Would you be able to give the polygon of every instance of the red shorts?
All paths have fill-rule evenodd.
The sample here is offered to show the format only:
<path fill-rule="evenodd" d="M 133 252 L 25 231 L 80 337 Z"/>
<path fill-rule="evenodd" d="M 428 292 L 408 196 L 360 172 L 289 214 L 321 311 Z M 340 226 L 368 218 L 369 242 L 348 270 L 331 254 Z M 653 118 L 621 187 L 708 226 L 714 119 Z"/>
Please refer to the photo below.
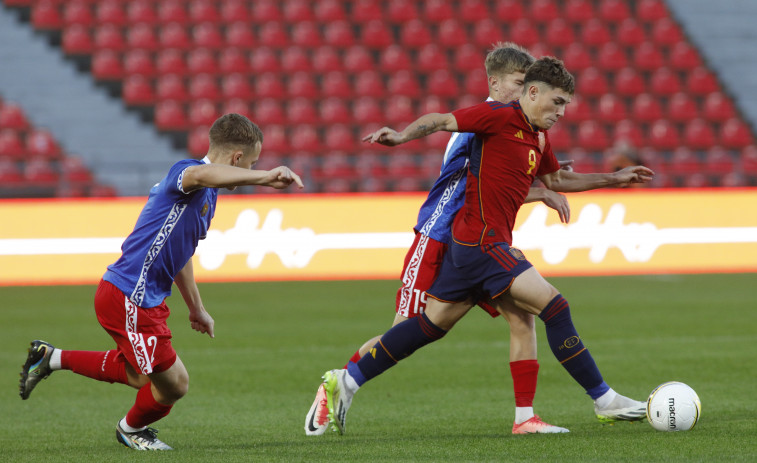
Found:
<path fill-rule="evenodd" d="M 405 259 L 401 277 L 402 285 L 397 292 L 396 301 L 396 313 L 410 319 L 425 311 L 427 298 L 426 293 L 438 275 L 441 268 L 447 245 L 420 233 L 416 233 L 413 243 L 407 253 Z M 478 305 L 493 317 L 501 315 L 496 309 L 487 303 L 479 301 Z"/>
<path fill-rule="evenodd" d="M 132 303 L 124 293 L 108 281 L 100 280 L 95 296 L 95 311 L 99 322 L 115 341 L 118 347 L 118 351 L 137 372 L 144 375 L 165 371 L 175 363 L 177 355 L 171 344 L 171 332 L 166 322 L 170 312 L 165 302 L 158 306 L 150 308 L 139 307 Z"/>

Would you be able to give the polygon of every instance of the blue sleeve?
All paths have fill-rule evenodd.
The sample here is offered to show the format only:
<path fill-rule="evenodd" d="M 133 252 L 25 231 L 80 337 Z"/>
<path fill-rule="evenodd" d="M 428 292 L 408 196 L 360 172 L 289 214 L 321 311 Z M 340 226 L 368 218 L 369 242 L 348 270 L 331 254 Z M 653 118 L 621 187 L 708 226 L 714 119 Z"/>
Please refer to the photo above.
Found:
<path fill-rule="evenodd" d="M 187 167 L 195 165 L 203 165 L 202 161 L 188 159 L 177 162 L 172 166 L 164 179 L 160 183 L 158 186 L 162 191 L 165 194 L 171 197 L 180 198 L 185 198 L 189 194 L 183 190 L 181 185 L 184 173 Z M 190 192 L 194 193 L 195 191 Z"/>

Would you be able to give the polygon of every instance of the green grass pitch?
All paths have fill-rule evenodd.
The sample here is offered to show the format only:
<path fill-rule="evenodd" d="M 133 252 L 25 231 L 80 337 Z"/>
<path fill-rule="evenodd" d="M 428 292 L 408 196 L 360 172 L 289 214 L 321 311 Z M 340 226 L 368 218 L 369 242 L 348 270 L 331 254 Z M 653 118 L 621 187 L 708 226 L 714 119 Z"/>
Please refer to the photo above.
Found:
<path fill-rule="evenodd" d="M 215 340 L 190 330 L 186 309 L 176 293 L 169 302 L 175 347 L 190 372 L 190 391 L 158 425 L 160 437 L 177 451 L 143 456 L 116 443 L 113 428 L 134 401 L 135 391 L 123 386 L 97 382 L 66 372 L 57 372 L 38 386 L 28 401 L 20 400 L 17 390 L 18 373 L 30 341 L 39 338 L 68 349 L 101 350 L 112 348 L 112 341 L 97 323 L 92 308 L 94 287 L 52 287 L 0 288 L 2 319 L 0 359 L 0 461 L 120 461 L 240 462 L 257 461 L 553 461 L 557 462 L 618 461 L 757 461 L 757 299 L 754 292 L 757 274 L 564 278 L 551 279 L 571 303 L 574 322 L 609 384 L 623 394 L 643 400 L 656 385 L 669 380 L 685 381 L 697 391 L 704 406 L 701 421 L 691 432 L 657 433 L 646 423 L 598 424 L 590 400 L 553 358 L 538 320 L 540 374 L 535 409 L 546 421 L 570 428 L 568 435 L 511 436 L 514 407 L 508 361 L 508 331 L 504 320 L 493 320 L 475 308 L 441 341 L 425 348 L 368 384 L 356 396 L 347 421 L 347 435 L 304 436 L 304 419 L 324 370 L 341 367 L 361 343 L 389 327 L 397 283 L 390 281 L 201 284 L 204 302 L 216 321 Z"/>

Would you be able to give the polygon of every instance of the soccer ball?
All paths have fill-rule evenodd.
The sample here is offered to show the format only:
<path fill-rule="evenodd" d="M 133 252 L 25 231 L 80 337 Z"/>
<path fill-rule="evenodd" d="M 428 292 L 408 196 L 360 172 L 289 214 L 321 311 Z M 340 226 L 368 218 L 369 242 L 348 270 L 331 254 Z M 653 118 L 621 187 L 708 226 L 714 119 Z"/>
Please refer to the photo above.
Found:
<path fill-rule="evenodd" d="M 681 382 L 671 381 L 660 385 L 652 391 L 647 402 L 647 418 L 652 427 L 660 431 L 685 431 L 694 427 L 698 421 L 701 414 L 701 402 L 695 391 L 687 385 Z"/>

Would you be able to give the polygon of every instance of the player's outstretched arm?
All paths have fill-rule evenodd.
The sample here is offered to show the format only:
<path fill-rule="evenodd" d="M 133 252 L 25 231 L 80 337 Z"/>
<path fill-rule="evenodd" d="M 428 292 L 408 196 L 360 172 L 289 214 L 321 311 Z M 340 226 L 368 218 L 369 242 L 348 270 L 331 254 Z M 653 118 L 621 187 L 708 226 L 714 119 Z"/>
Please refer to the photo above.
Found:
<path fill-rule="evenodd" d="M 214 320 L 207 312 L 204 307 L 194 276 L 192 259 L 190 259 L 184 267 L 176 276 L 174 281 L 178 288 L 189 310 L 189 318 L 192 329 L 202 333 L 207 333 L 212 339 L 214 336 Z"/>
<path fill-rule="evenodd" d="M 301 178 L 284 165 L 268 171 L 262 170 L 252 170 L 228 165 L 212 163 L 208 164 L 188 167 L 185 171 L 182 181 L 182 188 L 187 192 L 203 187 L 218 188 L 226 188 L 245 185 L 254 185 L 267 186 L 279 189 L 285 188 L 294 183 L 300 188 L 304 187 Z"/>
<path fill-rule="evenodd" d="M 548 189 L 555 191 L 562 192 L 577 192 L 613 186 L 618 187 L 627 186 L 634 183 L 646 183 L 652 180 L 654 176 L 654 172 L 649 168 L 642 166 L 630 166 L 612 173 L 595 173 L 585 174 L 574 172 L 569 172 L 561 169 L 549 174 L 539 177 Z"/>
<path fill-rule="evenodd" d="M 429 113 L 419 118 L 413 122 L 400 133 L 388 127 L 384 127 L 362 138 L 362 142 L 377 143 L 388 146 L 395 146 L 440 131 L 457 132 L 457 121 L 452 113 Z"/>
<path fill-rule="evenodd" d="M 568 223 L 570 219 L 570 207 L 567 198 L 563 195 L 555 192 L 546 188 L 532 187 L 529 192 L 524 202 L 525 203 L 540 201 L 557 212 L 562 223 Z"/>

